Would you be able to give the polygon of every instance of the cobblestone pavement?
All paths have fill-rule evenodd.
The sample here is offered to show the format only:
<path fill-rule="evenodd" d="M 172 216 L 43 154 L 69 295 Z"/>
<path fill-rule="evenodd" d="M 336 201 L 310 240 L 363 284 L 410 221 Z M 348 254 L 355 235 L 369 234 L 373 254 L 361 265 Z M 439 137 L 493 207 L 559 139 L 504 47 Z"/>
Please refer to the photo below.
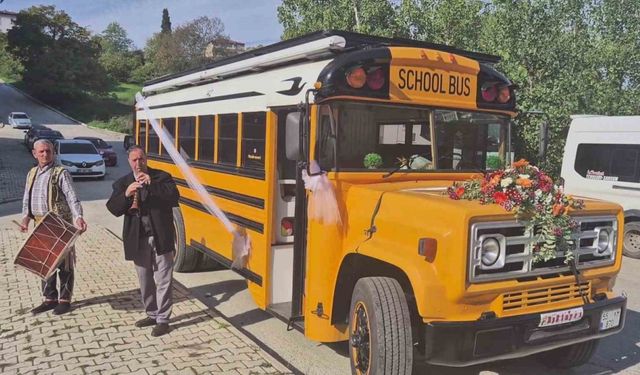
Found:
<path fill-rule="evenodd" d="M 275 374 L 288 373 L 287 369 L 249 340 L 233 327 L 192 296 L 186 288 L 174 281 L 174 307 L 171 321 L 172 331 L 167 335 L 155 338 L 150 335 L 150 328 L 135 328 L 134 322 L 144 316 L 140 300 L 137 279 L 133 265 L 124 261 L 121 241 L 102 228 L 94 226 L 77 240 L 77 256 L 76 287 L 71 313 L 57 317 L 50 312 L 35 316 L 28 311 L 41 302 L 40 282 L 37 277 L 13 265 L 13 259 L 26 237 L 7 223 L 0 226 L 0 343 L 0 373 L 5 374 L 161 374 L 196 374 L 213 373 L 236 374 Z"/>

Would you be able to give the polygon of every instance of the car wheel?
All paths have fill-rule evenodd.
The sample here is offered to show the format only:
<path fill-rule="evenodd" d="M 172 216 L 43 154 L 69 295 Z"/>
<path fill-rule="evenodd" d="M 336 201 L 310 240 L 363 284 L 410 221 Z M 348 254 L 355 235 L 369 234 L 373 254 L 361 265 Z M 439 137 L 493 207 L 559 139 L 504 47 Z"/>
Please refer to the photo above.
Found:
<path fill-rule="evenodd" d="M 624 227 L 623 248 L 623 254 L 629 257 L 640 259 L 640 222 L 636 221 L 637 222 L 630 222 L 626 223 Z"/>
<path fill-rule="evenodd" d="M 404 293 L 400 285 L 395 279 L 383 277 L 369 277 L 358 280 L 354 289 L 351 302 L 349 325 L 349 350 L 352 374 L 357 375 L 376 375 L 380 374 L 407 375 L 411 374 L 413 362 L 412 326 L 408 307 Z"/>
<path fill-rule="evenodd" d="M 596 339 L 559 348 L 538 354 L 537 359 L 546 366 L 552 368 L 561 368 L 565 369 L 580 366 L 586 364 L 591 359 L 597 348 L 599 340 Z"/>

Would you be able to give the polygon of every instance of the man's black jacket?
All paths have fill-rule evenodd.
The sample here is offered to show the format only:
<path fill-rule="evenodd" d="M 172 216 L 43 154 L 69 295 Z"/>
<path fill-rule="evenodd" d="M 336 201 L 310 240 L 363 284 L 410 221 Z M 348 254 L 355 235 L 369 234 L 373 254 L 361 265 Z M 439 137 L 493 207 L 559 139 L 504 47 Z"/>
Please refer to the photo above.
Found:
<path fill-rule="evenodd" d="M 172 208 L 178 206 L 179 193 L 171 175 L 163 171 L 148 167 L 148 173 L 151 179 L 151 183 L 143 188 L 140 193 L 141 210 L 149 214 L 155 240 L 157 254 L 164 254 L 175 250 L 174 239 L 173 217 Z M 106 205 L 109 211 L 117 217 L 125 214 L 123 229 L 123 237 L 125 256 L 126 261 L 135 259 L 138 248 L 138 242 L 144 231 L 140 217 L 136 215 L 129 215 L 128 210 L 134 200 L 125 196 L 126 189 L 135 179 L 132 172 L 114 182 L 112 194 Z"/>

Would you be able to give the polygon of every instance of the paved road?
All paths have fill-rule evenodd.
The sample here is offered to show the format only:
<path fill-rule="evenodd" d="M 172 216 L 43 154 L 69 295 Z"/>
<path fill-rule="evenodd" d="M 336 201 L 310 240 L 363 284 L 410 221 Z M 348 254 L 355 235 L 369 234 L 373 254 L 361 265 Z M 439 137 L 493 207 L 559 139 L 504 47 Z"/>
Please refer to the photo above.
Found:
<path fill-rule="evenodd" d="M 9 112 L 25 112 L 31 117 L 34 124 L 59 124 L 74 125 L 78 123 L 55 111 L 44 106 L 25 95 L 10 85 L 4 84 L 0 79 L 0 122 L 6 122 Z"/>
<path fill-rule="evenodd" d="M 200 273 L 175 274 L 175 279 L 187 288 L 192 295 L 238 329 L 240 333 L 262 347 L 295 372 L 307 374 L 349 374 L 348 354 L 344 345 L 325 345 L 311 342 L 295 331 L 287 332 L 285 324 L 255 307 L 242 279 L 230 271 L 217 271 Z M 566 371 L 551 371 L 531 358 L 500 362 L 461 369 L 457 369 L 428 366 L 420 366 L 415 369 L 416 374 L 470 375 L 475 374 L 516 374 L 535 375 L 543 373 L 560 375 L 575 374 L 640 374 L 640 355 L 638 347 L 640 340 L 640 290 L 637 276 L 640 272 L 640 261 L 625 258 L 616 288 L 617 292 L 626 292 L 629 297 L 629 311 L 625 330 L 620 334 L 603 340 L 596 354 L 590 363 L 580 368 Z M 75 185 L 83 202 L 87 218 L 92 227 L 104 227 L 116 233 L 120 233 L 121 221 L 105 214 L 104 203 L 111 190 L 110 186 L 113 180 L 127 171 L 126 163 L 120 162 L 117 168 L 109 168 L 105 181 L 76 181 Z M 11 176 L 18 190 L 22 189 L 26 169 L 31 160 L 27 150 L 18 146 L 23 133 L 6 127 L 0 130 L 0 182 Z M 121 135 L 90 129 L 83 126 L 61 126 L 54 126 L 67 137 L 82 135 L 100 135 L 113 143 L 121 161 L 125 161 Z M 0 204 L 0 225 L 18 217 L 20 201 Z M 0 362 L 5 362 L 4 354 L 0 351 Z M 6 188 L 0 184 L 0 195 Z"/>

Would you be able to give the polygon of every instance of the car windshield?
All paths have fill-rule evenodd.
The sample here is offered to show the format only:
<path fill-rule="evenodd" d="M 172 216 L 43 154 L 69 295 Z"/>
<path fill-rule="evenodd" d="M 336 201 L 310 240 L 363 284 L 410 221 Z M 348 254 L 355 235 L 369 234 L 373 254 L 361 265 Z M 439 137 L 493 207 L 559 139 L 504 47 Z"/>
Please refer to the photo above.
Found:
<path fill-rule="evenodd" d="M 352 171 L 378 169 L 389 170 L 400 168 L 416 171 L 421 170 L 481 170 L 496 169 L 504 166 L 508 144 L 508 130 L 509 118 L 505 116 L 475 112 L 421 108 L 390 105 L 340 102 L 321 106 L 317 146 L 317 158 L 323 170 L 335 170 Z"/>
<path fill-rule="evenodd" d="M 60 143 L 60 154 L 97 154 L 98 152 L 92 144 L 86 143 Z"/>
<path fill-rule="evenodd" d="M 13 117 L 15 119 L 28 119 L 28 116 L 24 114 L 14 114 Z"/>

